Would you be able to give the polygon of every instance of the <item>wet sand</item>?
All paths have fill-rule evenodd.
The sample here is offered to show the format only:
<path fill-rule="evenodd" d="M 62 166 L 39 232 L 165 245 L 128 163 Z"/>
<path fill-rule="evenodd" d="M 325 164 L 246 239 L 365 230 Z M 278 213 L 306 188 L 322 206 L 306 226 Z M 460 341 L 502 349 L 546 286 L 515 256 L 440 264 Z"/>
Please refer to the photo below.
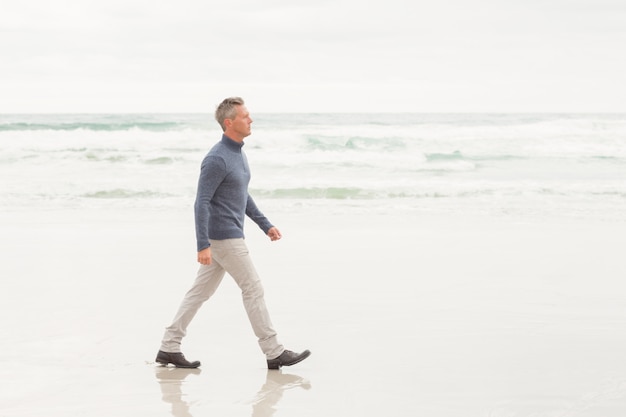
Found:
<path fill-rule="evenodd" d="M 300 364 L 278 371 L 268 371 L 246 318 L 236 285 L 228 277 L 192 323 L 182 348 L 188 359 L 203 361 L 200 370 L 186 370 L 158 367 L 153 363 L 162 333 L 195 275 L 195 245 L 191 212 L 114 209 L 106 211 L 19 211 L 1 213 L 0 262 L 3 353 L 0 360 L 0 416 L 229 416 L 507 416 L 623 416 L 626 412 L 626 329 L 625 264 L 626 224 L 574 219 L 535 221 L 506 218 L 468 218 L 395 213 L 343 215 L 312 213 L 267 213 L 285 235 L 282 241 L 271 243 L 250 223 L 247 229 L 248 244 L 265 286 L 267 304 L 282 342 L 291 350 L 311 349 L 312 356 Z"/>

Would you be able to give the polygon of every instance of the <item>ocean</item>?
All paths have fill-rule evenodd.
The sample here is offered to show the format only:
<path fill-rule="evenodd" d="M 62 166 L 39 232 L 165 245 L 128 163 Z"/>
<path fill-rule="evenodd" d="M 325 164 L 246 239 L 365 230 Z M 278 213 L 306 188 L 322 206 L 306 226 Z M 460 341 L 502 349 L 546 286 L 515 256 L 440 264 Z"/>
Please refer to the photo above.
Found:
<path fill-rule="evenodd" d="M 534 219 L 581 218 L 614 221 L 626 221 L 626 114 L 253 114 L 252 135 L 246 139 L 245 149 L 253 174 L 249 190 L 263 211 L 304 211 L 386 213 L 426 213 L 486 215 Z M 200 163 L 208 150 L 222 135 L 211 114 L 3 114 L 0 121 L 0 210 L 21 210 L 34 207 L 42 210 L 135 208 L 140 209 L 189 208 L 193 205 Z"/>

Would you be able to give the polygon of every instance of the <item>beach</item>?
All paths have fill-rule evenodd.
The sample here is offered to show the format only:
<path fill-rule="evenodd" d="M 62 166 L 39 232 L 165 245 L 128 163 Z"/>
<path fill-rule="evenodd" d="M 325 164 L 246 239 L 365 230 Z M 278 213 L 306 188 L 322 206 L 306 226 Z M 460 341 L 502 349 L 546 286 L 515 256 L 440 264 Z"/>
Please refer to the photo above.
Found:
<path fill-rule="evenodd" d="M 482 217 L 413 216 L 315 213 L 306 209 L 274 219 L 286 237 L 279 242 L 271 242 L 250 224 L 246 238 L 265 285 L 267 302 L 281 339 L 289 349 L 311 349 L 313 355 L 301 364 L 268 372 L 244 313 L 235 283 L 227 279 L 193 322 L 183 346 L 186 357 L 203 361 L 199 371 L 157 367 L 154 361 L 163 329 L 195 275 L 193 224 L 189 211 L 138 211 L 127 210 L 72 213 L 39 211 L 2 213 L 2 255 L 4 338 L 2 393 L 0 411 L 1 416 L 72 415 L 107 416 L 193 416 L 216 414 L 223 416 L 334 416 L 415 415 L 448 416 L 619 416 L 626 410 L 626 366 L 622 358 L 626 340 L 622 331 L 626 317 L 622 281 L 626 271 L 621 255 L 626 238 L 624 223 L 567 221 L 534 222 Z"/>
<path fill-rule="evenodd" d="M 0 417 L 626 417 L 626 53 L 626 1 L 385 1 L 153 2 L 128 0 L 52 2 L 4 1 L 0 10 L 0 340 Z M 268 371 L 281 349 L 274 344 L 256 283 L 246 294 L 247 315 L 240 289 L 228 273 L 187 327 L 180 349 L 188 362 L 202 362 L 195 370 L 160 365 L 155 361 L 176 348 L 162 338 L 196 279 L 207 241 L 238 236 L 241 227 L 263 287 L 264 300 L 279 341 L 288 351 L 312 353 L 296 365 Z M 208 154 L 222 140 L 223 163 Z M 247 275 L 242 280 L 252 284 L 249 265 L 237 262 Z M 272 231 L 270 240 L 252 219 Z M 251 217 L 240 223 L 243 203 Z"/>
<path fill-rule="evenodd" d="M 197 272 L 193 206 L 200 162 L 220 133 L 206 115 L 0 115 L 0 264 L 3 355 L 0 359 L 0 417 L 51 416 L 294 416 L 379 416 L 488 417 L 623 416 L 626 411 L 625 327 L 626 321 L 623 250 L 626 245 L 625 115 L 578 115 L 340 114 L 260 115 L 245 146 L 253 176 L 249 191 L 263 212 L 282 231 L 283 239 L 272 243 L 249 219 L 245 228 L 247 242 L 265 289 L 266 302 L 282 343 L 293 351 L 312 350 L 310 359 L 278 371 L 268 371 L 242 306 L 240 291 L 229 276 L 193 320 L 182 346 L 186 358 L 203 362 L 197 371 L 160 367 L 154 362 L 162 335 Z"/>

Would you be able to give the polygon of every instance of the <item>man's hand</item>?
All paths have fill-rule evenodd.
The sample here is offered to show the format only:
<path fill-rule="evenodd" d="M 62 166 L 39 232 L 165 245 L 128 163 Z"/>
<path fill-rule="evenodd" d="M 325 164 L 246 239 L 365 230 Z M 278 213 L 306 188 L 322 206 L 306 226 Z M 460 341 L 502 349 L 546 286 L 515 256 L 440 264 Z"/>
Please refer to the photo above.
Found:
<path fill-rule="evenodd" d="M 204 249 L 199 252 L 198 251 L 198 255 L 197 259 L 199 263 L 203 265 L 207 265 L 211 264 L 212 259 L 211 256 L 211 250 L 209 246 L 208 248 Z"/>
<path fill-rule="evenodd" d="M 280 239 L 281 239 L 282 235 L 279 230 L 275 227 L 270 228 L 267 233 L 271 241 L 276 241 Z"/>

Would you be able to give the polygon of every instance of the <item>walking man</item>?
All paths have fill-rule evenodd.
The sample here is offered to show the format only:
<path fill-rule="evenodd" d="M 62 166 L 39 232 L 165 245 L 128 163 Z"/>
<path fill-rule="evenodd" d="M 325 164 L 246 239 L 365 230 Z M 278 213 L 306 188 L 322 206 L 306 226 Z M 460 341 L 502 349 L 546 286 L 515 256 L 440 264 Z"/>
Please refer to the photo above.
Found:
<path fill-rule="evenodd" d="M 187 361 L 179 348 L 188 326 L 202 304 L 212 296 L 226 273 L 232 276 L 241 290 L 245 309 L 261 349 L 266 356 L 268 368 L 274 369 L 295 364 L 307 358 L 311 354 L 308 350 L 298 353 L 287 350 L 279 343 L 265 304 L 263 287 L 248 252 L 243 233 L 244 219 L 247 214 L 274 242 L 282 237 L 280 232 L 261 212 L 248 192 L 248 185 L 251 177 L 247 160 L 242 148 L 244 138 L 250 135 L 252 120 L 242 98 L 232 97 L 224 100 L 216 109 L 215 116 L 224 133 L 220 141 L 211 149 L 202 162 L 195 205 L 195 220 L 199 269 L 196 280 L 185 296 L 171 325 L 166 328 L 156 362 L 163 365 L 171 364 L 183 368 L 198 368 L 200 361 Z"/>

